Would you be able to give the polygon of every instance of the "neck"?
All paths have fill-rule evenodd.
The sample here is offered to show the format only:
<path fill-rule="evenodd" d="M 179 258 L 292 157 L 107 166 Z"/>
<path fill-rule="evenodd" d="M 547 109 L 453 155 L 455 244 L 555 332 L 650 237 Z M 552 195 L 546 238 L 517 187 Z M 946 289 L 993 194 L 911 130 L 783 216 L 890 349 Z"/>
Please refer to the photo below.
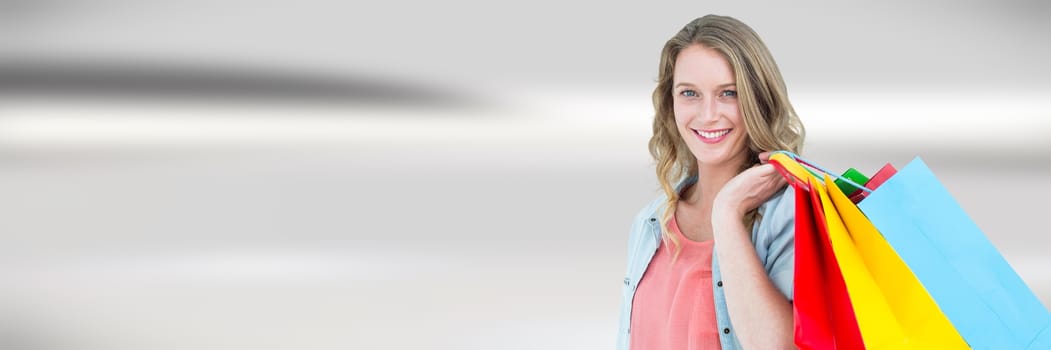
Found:
<path fill-rule="evenodd" d="M 689 205 L 710 208 L 716 196 L 726 183 L 739 173 L 741 166 L 741 162 L 729 162 L 733 165 L 712 166 L 698 163 L 697 182 L 683 193 L 680 200 L 685 202 Z"/>

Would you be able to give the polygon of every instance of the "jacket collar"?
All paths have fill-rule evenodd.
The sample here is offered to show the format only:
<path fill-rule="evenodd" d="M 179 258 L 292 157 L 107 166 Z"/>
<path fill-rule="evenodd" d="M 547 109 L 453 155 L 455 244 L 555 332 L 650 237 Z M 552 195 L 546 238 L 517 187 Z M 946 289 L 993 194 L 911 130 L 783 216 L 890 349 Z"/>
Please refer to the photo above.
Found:
<path fill-rule="evenodd" d="M 650 225 L 654 239 L 659 242 L 661 238 L 660 220 L 667 208 L 666 203 L 668 198 L 667 194 L 661 194 L 657 200 L 647 220 Z M 698 176 L 688 176 L 679 181 L 675 188 L 676 193 L 681 193 L 685 187 L 696 183 L 698 180 Z"/>

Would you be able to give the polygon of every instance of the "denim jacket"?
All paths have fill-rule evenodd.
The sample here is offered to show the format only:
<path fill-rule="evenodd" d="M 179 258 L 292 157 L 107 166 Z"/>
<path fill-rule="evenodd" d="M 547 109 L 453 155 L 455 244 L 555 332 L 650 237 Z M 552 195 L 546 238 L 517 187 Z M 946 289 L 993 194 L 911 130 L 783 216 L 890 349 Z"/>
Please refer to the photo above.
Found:
<path fill-rule="evenodd" d="M 793 297 L 794 257 L 794 230 L 795 206 L 794 191 L 789 187 L 785 187 L 760 206 L 758 210 L 761 216 L 752 229 L 751 238 L 758 256 L 774 286 L 791 301 Z M 623 289 L 619 325 L 618 350 L 627 350 L 630 343 L 630 324 L 633 298 L 639 282 L 642 278 L 661 241 L 660 219 L 663 215 L 666 196 L 662 195 L 638 212 L 633 222 L 629 238 L 626 276 L 623 281 Z M 721 284 L 722 279 L 717 258 L 713 251 L 712 262 L 712 276 L 718 332 L 722 349 L 727 350 L 741 348 L 729 317 Z M 696 182 L 696 177 L 691 177 L 681 182 L 675 189 L 680 192 L 686 186 Z M 717 241 L 713 249 L 718 249 Z"/>

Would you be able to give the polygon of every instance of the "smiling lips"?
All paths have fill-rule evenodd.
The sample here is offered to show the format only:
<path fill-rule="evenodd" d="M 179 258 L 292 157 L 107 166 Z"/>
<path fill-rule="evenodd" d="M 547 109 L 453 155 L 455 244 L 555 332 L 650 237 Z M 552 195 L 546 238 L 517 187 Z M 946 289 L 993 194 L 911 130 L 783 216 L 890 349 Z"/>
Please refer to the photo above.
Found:
<path fill-rule="evenodd" d="M 719 142 L 725 139 L 726 135 L 729 134 L 732 129 L 708 130 L 699 130 L 693 129 L 694 132 L 702 142 L 710 144 L 714 144 Z"/>

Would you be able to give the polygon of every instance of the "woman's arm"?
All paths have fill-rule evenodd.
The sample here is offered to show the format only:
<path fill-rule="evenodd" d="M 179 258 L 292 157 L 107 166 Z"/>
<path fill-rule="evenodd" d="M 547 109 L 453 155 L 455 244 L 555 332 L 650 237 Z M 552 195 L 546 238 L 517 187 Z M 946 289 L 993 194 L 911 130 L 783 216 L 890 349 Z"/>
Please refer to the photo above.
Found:
<path fill-rule="evenodd" d="M 715 200 L 712 216 L 714 237 L 718 247 L 717 251 L 728 312 L 742 346 L 746 349 L 794 349 L 792 305 L 770 280 L 758 257 L 750 236 L 750 230 L 742 223 L 743 214 L 757 207 L 785 185 L 784 180 L 770 164 L 763 164 L 744 171 L 725 185 Z"/>

